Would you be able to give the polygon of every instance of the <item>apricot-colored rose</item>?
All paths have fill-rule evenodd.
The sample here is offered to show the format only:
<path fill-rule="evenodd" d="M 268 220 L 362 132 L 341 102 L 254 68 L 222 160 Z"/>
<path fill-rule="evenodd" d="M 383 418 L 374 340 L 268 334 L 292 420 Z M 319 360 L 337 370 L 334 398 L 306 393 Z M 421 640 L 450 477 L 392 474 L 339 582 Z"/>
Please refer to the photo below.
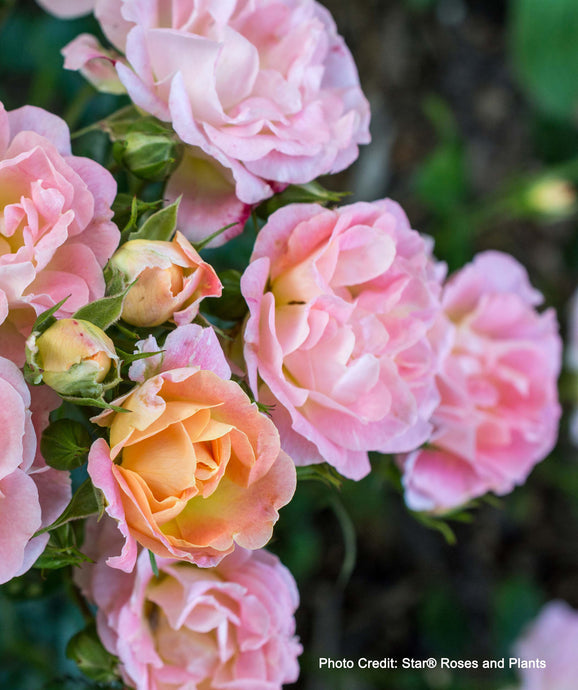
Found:
<path fill-rule="evenodd" d="M 200 301 L 205 297 L 212 296 L 217 297 L 221 296 L 221 284 L 213 268 L 201 258 L 194 248 L 181 233 L 177 232 L 173 241 L 143 240 L 131 240 L 122 245 L 112 257 L 109 263 L 123 273 L 129 282 L 137 281 L 130 289 L 123 304 L 122 318 L 132 325 L 150 327 L 161 324 L 170 319 L 179 325 L 190 323 L 198 313 Z"/>
<path fill-rule="evenodd" d="M 103 491 L 108 502 L 107 511 L 117 522 L 127 540 L 121 556 L 109 560 L 109 565 L 128 571 L 134 567 L 138 542 L 160 556 L 184 559 L 201 566 L 214 566 L 238 544 L 249 549 L 261 548 L 269 539 L 278 516 L 277 510 L 291 500 L 297 479 L 292 461 L 280 448 L 279 434 L 271 420 L 261 413 L 237 384 L 224 378 L 230 374 L 213 330 L 191 325 L 178 328 L 165 342 L 164 364 L 173 367 L 147 379 L 125 398 L 117 401 L 128 413 L 106 413 L 95 420 L 110 427 L 110 448 L 102 438 L 90 450 L 88 471 L 95 485 Z M 199 353 L 198 357 L 191 363 L 191 353 Z"/>

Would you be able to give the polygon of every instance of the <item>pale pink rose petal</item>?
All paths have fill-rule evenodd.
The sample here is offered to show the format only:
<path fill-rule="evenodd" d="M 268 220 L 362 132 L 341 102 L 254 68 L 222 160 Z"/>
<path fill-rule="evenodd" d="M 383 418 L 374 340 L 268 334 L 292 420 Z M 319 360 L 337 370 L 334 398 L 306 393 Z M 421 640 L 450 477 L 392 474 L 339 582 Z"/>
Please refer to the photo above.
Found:
<path fill-rule="evenodd" d="M 107 500 L 106 513 L 117 522 L 118 528 L 125 539 L 121 554 L 107 559 L 107 564 L 112 568 L 117 568 L 126 572 L 131 572 L 136 562 L 137 554 L 137 543 L 128 528 L 122 503 L 121 492 L 113 473 L 113 467 L 110 457 L 110 450 L 104 439 L 98 439 L 91 448 L 88 459 L 88 471 L 95 487 L 103 491 Z"/>
<path fill-rule="evenodd" d="M 47 11 L 61 18 L 75 18 L 87 14 L 93 10 L 95 3 L 99 0 L 37 0 L 38 4 L 42 6 Z"/>
<path fill-rule="evenodd" d="M 9 144 L 10 140 L 10 125 L 6 111 L 3 104 L 0 102 L 0 156 L 3 157 Z"/>
<path fill-rule="evenodd" d="M 66 156 L 71 154 L 70 134 L 69 129 L 64 120 L 55 115 L 35 106 L 24 106 L 20 108 L 7 113 L 10 130 L 10 134 L 12 141 L 20 132 L 33 132 L 39 134 L 55 146 L 61 155 Z"/>
<path fill-rule="evenodd" d="M 240 233 L 251 213 L 251 205 L 240 202 L 235 193 L 235 182 L 230 171 L 195 147 L 189 147 L 185 152 L 182 162 L 170 178 L 165 192 L 168 202 L 172 203 L 181 196 L 179 211 L 179 226 L 190 228 L 187 234 L 191 242 L 198 242 L 230 224 L 236 224 L 219 235 L 208 246 L 219 246 Z"/>
<path fill-rule="evenodd" d="M 115 66 L 117 60 L 122 59 L 121 55 L 102 47 L 95 37 L 89 34 L 81 34 L 63 49 L 62 54 L 65 59 L 64 65 L 65 69 L 78 70 L 97 90 L 105 93 L 118 94 L 125 94 L 125 89 L 118 76 Z"/>
<path fill-rule="evenodd" d="M 7 582 L 14 576 L 23 572 L 24 551 L 32 536 L 41 527 L 41 511 L 38 499 L 38 493 L 34 480 L 21 470 L 17 469 L 0 480 L 0 552 L 3 556 L 0 560 L 0 584 Z"/>
<path fill-rule="evenodd" d="M 527 667 L 517 671 L 522 682 L 519 690 L 574 690 L 578 668 L 575 651 L 578 640 L 578 613 L 564 601 L 554 600 L 544 606 L 537 617 L 524 632 L 516 643 L 511 654 L 527 663 Z"/>
<path fill-rule="evenodd" d="M 566 365 L 574 376 L 578 376 L 578 290 L 576 290 L 570 301 L 568 308 L 568 330 L 565 357 Z M 570 416 L 569 431 L 569 436 L 572 443 L 578 447 L 578 400 L 574 400 L 574 409 Z"/>
<path fill-rule="evenodd" d="M 196 367 L 213 372 L 222 379 L 230 379 L 231 371 L 214 330 L 210 328 L 203 328 L 196 324 L 189 324 L 178 328 L 170 333 L 165 342 L 164 349 L 164 354 L 161 371 L 166 371 L 183 367 Z"/>

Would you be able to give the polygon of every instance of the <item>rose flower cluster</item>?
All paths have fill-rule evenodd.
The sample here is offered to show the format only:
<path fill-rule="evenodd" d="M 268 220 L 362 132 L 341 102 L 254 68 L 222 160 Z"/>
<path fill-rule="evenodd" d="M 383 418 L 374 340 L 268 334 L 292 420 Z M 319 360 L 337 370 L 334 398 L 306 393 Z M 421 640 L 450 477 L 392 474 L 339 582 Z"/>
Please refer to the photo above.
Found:
<path fill-rule="evenodd" d="M 389 199 L 336 206 L 312 192 L 309 203 L 288 203 L 282 192 L 292 185 L 308 186 L 317 176 L 344 170 L 357 156 L 359 144 L 368 143 L 369 110 L 352 58 L 326 9 L 313 0 L 212 1 L 190 0 L 38 0 L 43 7 L 61 18 L 93 13 L 110 45 L 102 47 L 92 35 L 81 35 L 64 49 L 66 68 L 79 70 L 100 90 L 127 94 L 134 104 L 124 135 L 113 116 L 105 129 L 123 147 L 128 135 L 141 137 L 154 159 L 163 141 L 177 145 L 181 155 L 165 169 L 160 203 L 134 203 L 125 227 L 115 205 L 118 181 L 98 162 L 72 155 L 68 127 L 56 116 L 29 106 L 0 114 L 0 431 L 0 576 L 3 583 L 36 565 L 45 567 L 54 538 L 79 568 L 75 582 L 96 609 L 97 633 L 124 683 L 139 690 L 276 690 L 298 678 L 301 647 L 295 633 L 296 583 L 277 557 L 265 550 L 282 508 L 292 500 L 300 467 L 327 464 L 346 479 L 359 480 L 372 471 L 369 452 L 385 453 L 400 475 L 409 509 L 443 515 L 490 491 L 501 496 L 520 484 L 555 445 L 560 411 L 556 389 L 562 349 L 554 311 L 539 308 L 542 298 L 519 263 L 508 255 L 488 250 L 447 278 L 445 265 L 434 257 L 432 240 L 413 229 L 401 206 Z M 241 232 L 251 213 L 258 233 L 248 265 L 233 285 L 202 256 L 204 245 L 219 246 Z M 49 441 L 71 432 L 88 435 L 87 453 L 62 458 Z M 82 511 L 71 497 L 70 470 L 84 473 Z M 254 215 L 258 205 L 277 194 L 278 210 Z M 89 516 L 83 542 L 69 524 Z M 228 311 L 232 299 L 247 306 Z"/>

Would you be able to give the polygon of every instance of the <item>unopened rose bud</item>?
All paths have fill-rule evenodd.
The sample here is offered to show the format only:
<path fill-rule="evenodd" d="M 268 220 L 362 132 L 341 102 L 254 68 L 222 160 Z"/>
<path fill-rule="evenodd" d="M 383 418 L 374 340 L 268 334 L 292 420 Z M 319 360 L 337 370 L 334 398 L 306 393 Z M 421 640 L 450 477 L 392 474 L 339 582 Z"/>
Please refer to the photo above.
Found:
<path fill-rule="evenodd" d="M 530 210 L 541 215 L 553 216 L 562 218 L 571 215 L 576 209 L 577 196 L 574 187 L 566 180 L 562 178 L 548 178 L 535 183 L 528 191 L 526 200 Z"/>
<path fill-rule="evenodd" d="M 128 133 L 117 151 L 117 155 L 125 166 L 137 177 L 153 181 L 162 181 L 172 173 L 178 165 L 182 154 L 179 144 L 169 136 L 164 134 L 151 134 L 138 132 Z"/>
<path fill-rule="evenodd" d="M 78 319 L 69 318 L 57 321 L 39 336 L 34 334 L 27 340 L 27 352 L 29 363 L 40 370 L 42 380 L 60 394 L 67 396 L 94 397 L 101 395 L 104 389 L 103 382 L 109 373 L 113 364 L 119 363 L 113 342 L 102 330 L 90 322 Z"/>
<path fill-rule="evenodd" d="M 201 259 L 197 252 L 181 233 L 178 232 L 172 242 L 151 240 L 132 240 L 122 245 L 110 261 L 111 266 L 122 272 L 128 282 L 137 281 L 130 289 L 123 304 L 122 318 L 128 323 L 135 326 L 150 327 L 172 320 L 180 326 L 191 322 L 197 314 L 200 300 L 208 296 L 221 296 L 221 284 L 213 268 Z"/>

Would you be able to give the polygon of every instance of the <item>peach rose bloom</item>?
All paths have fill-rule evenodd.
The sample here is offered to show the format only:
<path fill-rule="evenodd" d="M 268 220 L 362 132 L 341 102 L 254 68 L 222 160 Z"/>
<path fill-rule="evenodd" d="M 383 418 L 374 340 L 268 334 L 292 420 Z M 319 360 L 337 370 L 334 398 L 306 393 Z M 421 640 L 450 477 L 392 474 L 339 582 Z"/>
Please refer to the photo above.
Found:
<path fill-rule="evenodd" d="M 107 511 L 117 521 L 126 541 L 121 556 L 108 560 L 111 566 L 130 571 L 134 566 L 138 542 L 159 556 L 183 559 L 202 566 L 213 566 L 234 549 L 235 544 L 251 549 L 260 548 L 270 539 L 279 508 L 289 502 L 295 490 L 296 476 L 292 461 L 280 448 L 279 435 L 274 425 L 229 377 L 230 372 L 213 330 L 190 325 L 180 327 L 170 334 L 164 346 L 165 354 L 159 372 L 147 379 L 126 396 L 116 401 L 127 413 L 106 412 L 93 420 L 110 429 L 110 447 L 102 438 L 94 443 L 89 455 L 88 471 L 95 485 L 103 491 L 108 504 Z"/>
<path fill-rule="evenodd" d="M 188 324 L 198 315 L 200 301 L 206 297 L 219 297 L 223 288 L 213 268 L 201 258 L 194 248 L 181 233 L 177 232 L 172 241 L 144 240 L 131 240 L 123 244 L 111 258 L 110 265 L 122 272 L 129 283 L 137 281 L 130 289 L 123 303 L 122 318 L 133 326 L 151 327 L 172 320 L 178 325 Z"/>
<path fill-rule="evenodd" d="M 552 308 L 539 313 L 536 308 L 543 300 L 542 295 L 530 285 L 526 270 L 512 256 L 494 251 L 487 251 L 476 256 L 473 262 L 451 276 L 444 289 L 442 302 L 446 319 L 453 329 L 453 344 L 443 362 L 437 381 L 442 399 L 432 418 L 435 428 L 428 446 L 400 459 L 407 503 L 412 509 L 442 512 L 455 508 L 490 491 L 502 496 L 524 482 L 533 467 L 547 456 L 556 443 L 560 413 L 557 386 L 562 346 L 555 312 Z"/>

